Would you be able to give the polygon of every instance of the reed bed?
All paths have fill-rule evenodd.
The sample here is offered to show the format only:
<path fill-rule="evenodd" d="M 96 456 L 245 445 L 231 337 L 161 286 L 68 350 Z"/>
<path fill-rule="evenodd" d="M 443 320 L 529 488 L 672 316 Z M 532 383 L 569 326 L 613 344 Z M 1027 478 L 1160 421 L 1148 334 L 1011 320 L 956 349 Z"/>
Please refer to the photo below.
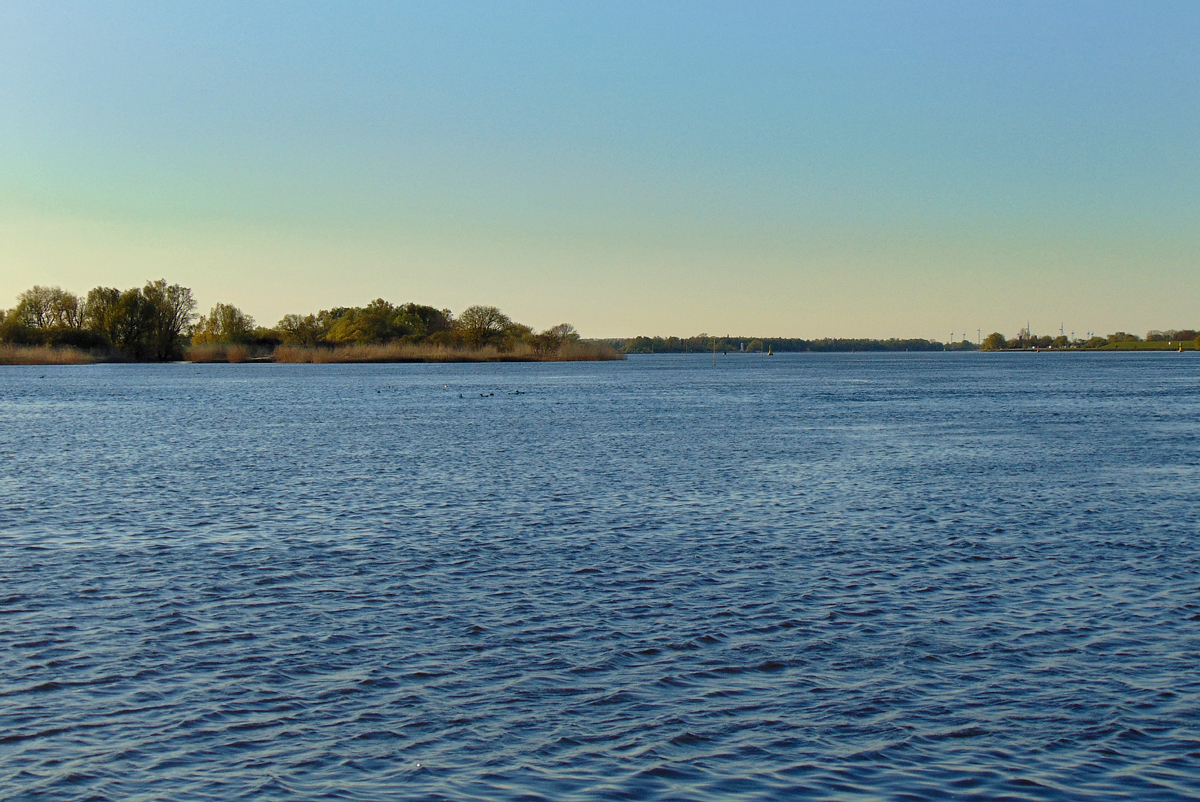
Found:
<path fill-rule="evenodd" d="M 0 345 L 0 365 L 86 365 L 96 363 L 96 357 L 78 349 L 69 347 L 23 346 L 12 345 Z"/>
<path fill-rule="evenodd" d="M 201 344 L 189 346 L 185 354 L 185 360 L 194 363 L 241 363 L 253 358 L 262 359 L 263 357 L 257 354 L 252 354 L 251 349 L 239 344 Z"/>
<path fill-rule="evenodd" d="M 589 361 L 623 359 L 623 355 L 604 343 L 567 343 L 554 354 L 540 354 L 527 344 L 518 344 L 511 350 L 501 351 L 491 346 L 478 349 L 458 348 L 441 345 L 400 343 L 351 345 L 333 348 L 319 347 L 280 346 L 274 350 L 273 361 L 280 363 L 466 362 Z"/>
<path fill-rule="evenodd" d="M 580 341 L 566 343 L 560 347 L 554 359 L 558 361 L 597 361 L 620 360 L 626 359 L 625 355 L 606 343 Z"/>

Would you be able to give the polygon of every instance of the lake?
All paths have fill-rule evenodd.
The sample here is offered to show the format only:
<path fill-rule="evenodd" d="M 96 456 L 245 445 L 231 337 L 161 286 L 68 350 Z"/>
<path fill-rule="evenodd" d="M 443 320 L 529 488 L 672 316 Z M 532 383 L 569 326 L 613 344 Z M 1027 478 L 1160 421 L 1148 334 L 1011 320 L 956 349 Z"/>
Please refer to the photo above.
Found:
<path fill-rule="evenodd" d="M 421 365 L 113 365 L 0 369 L 0 797 L 23 800 L 228 799 L 667 800 L 1196 799 L 1200 783 L 1200 354 L 895 354 L 642 356 L 609 363 Z"/>

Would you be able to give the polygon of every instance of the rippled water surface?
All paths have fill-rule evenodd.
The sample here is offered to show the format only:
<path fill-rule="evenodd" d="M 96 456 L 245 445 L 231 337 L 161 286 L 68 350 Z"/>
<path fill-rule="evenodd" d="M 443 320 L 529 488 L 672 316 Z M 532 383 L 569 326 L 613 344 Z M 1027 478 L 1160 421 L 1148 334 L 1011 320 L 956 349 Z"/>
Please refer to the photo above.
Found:
<path fill-rule="evenodd" d="M 1189 354 L 843 355 L 633 357 L 625 363 L 353 366 L 197 365 L 0 368 L 0 798 L 18 799 L 976 799 L 1185 799 L 1200 796 L 1200 440 L 1200 359 Z"/>

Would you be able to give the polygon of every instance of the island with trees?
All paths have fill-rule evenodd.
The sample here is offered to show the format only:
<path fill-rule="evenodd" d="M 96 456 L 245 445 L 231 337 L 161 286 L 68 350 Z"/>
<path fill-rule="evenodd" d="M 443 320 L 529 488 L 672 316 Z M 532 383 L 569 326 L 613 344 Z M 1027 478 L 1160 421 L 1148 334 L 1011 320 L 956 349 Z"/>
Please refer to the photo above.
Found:
<path fill-rule="evenodd" d="M 629 354 L 840 352 L 1200 350 L 1200 333 L 1190 329 L 1152 330 L 1144 337 L 1122 332 L 1085 339 L 1032 334 L 1026 326 L 1011 339 L 996 331 L 977 344 L 966 339 L 947 343 L 925 339 L 822 338 L 816 339 L 716 336 L 705 334 L 689 337 L 637 337 L 584 341 L 570 324 L 563 323 L 540 332 L 514 321 L 494 306 L 473 305 L 455 316 L 450 310 L 414 303 L 395 304 L 379 298 L 362 307 L 339 307 L 308 314 L 285 314 L 274 326 L 264 327 L 233 304 L 219 303 L 200 315 L 191 289 L 159 280 L 125 290 L 98 286 L 82 296 L 56 287 L 36 286 L 19 294 L 15 308 L 0 311 L 0 364 L 84 364 L 101 361 L 280 362 L 303 363 L 358 362 L 574 361 L 623 359 Z"/>
<path fill-rule="evenodd" d="M 97 286 L 83 297 L 57 287 L 36 286 L 20 294 L 15 308 L 0 312 L 0 364 L 83 364 L 96 361 L 285 362 L 418 362 L 567 361 L 623 359 L 625 355 L 607 343 L 583 340 L 570 324 L 563 323 L 540 332 L 514 321 L 494 306 L 471 306 L 456 316 L 449 310 L 412 303 L 396 305 L 379 298 L 363 307 L 339 307 L 312 314 L 287 314 L 273 327 L 258 326 L 253 318 L 232 304 L 218 303 L 206 314 L 196 315 L 197 305 L 191 289 L 159 280 L 125 290 Z"/>

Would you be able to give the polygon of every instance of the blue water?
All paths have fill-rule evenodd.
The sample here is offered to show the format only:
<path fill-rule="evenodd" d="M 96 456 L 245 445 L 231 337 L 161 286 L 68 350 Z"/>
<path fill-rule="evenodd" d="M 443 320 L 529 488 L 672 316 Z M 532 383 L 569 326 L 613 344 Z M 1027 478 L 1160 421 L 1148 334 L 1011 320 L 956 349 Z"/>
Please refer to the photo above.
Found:
<path fill-rule="evenodd" d="M 1188 799 L 1200 796 L 1200 358 L 1190 354 L 946 354 L 732 356 L 645 356 L 618 363 L 465 365 L 193 365 L 0 368 L 0 796 L 9 799 L 450 799 L 454 800 L 715 799 Z"/>

